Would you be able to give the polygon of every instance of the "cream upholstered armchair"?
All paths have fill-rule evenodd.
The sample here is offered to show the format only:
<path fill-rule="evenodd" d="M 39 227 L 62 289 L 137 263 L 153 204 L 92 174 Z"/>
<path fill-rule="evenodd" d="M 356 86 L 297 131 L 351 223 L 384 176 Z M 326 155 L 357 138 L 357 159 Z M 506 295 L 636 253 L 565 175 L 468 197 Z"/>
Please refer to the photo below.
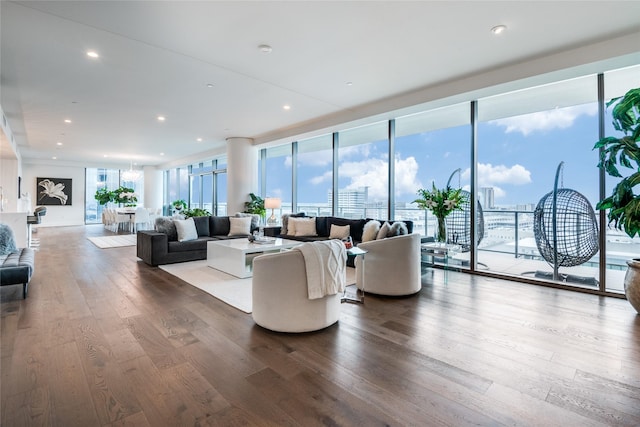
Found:
<path fill-rule="evenodd" d="M 360 243 L 358 247 L 369 252 L 364 255 L 364 265 L 362 257 L 356 258 L 356 285 L 361 290 L 364 282 L 364 292 L 390 296 L 399 296 L 415 294 L 421 290 L 421 254 L 420 250 L 421 238 L 419 232 L 406 235 L 403 235 Z"/>
<path fill-rule="evenodd" d="M 318 330 L 329 326 L 337 322 L 339 318 L 342 292 L 332 295 L 317 299 L 309 300 L 305 262 L 301 251 L 295 250 L 261 255 L 253 259 L 253 271 L 252 286 L 253 304 L 252 315 L 255 322 L 262 327 L 279 332 L 305 332 Z"/>

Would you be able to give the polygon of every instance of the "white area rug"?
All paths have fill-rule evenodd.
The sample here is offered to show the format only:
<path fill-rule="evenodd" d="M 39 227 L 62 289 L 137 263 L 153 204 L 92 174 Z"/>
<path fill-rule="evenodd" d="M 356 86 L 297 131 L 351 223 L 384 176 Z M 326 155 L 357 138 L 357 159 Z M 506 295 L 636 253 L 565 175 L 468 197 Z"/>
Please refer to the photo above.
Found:
<path fill-rule="evenodd" d="M 163 270 L 204 291 L 232 306 L 246 313 L 251 313 L 252 309 L 252 278 L 240 279 L 233 276 L 207 266 L 206 260 L 181 263 L 164 265 L 158 266 Z"/>
<path fill-rule="evenodd" d="M 109 248 L 121 247 L 130 246 L 135 246 L 137 243 L 137 238 L 135 234 L 129 234 L 125 235 L 104 236 L 98 237 L 87 237 L 93 244 L 102 249 Z"/>

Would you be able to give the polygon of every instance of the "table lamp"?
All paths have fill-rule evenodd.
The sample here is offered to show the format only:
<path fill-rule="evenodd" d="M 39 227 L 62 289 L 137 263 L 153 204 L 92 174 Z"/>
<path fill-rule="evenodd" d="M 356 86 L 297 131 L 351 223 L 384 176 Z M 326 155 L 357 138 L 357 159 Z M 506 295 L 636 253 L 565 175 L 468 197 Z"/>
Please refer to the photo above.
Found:
<path fill-rule="evenodd" d="M 274 226 L 278 224 L 278 220 L 274 213 L 274 209 L 281 209 L 281 198 L 272 198 L 266 197 L 264 203 L 265 209 L 271 209 L 272 211 L 271 215 L 267 221 L 267 226 Z"/>

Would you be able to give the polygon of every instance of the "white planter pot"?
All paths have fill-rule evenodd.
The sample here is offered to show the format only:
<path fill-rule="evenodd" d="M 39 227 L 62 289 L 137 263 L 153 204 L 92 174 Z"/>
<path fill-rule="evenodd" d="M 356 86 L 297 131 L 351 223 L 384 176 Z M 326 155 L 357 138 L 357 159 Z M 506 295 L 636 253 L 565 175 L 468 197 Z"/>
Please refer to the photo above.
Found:
<path fill-rule="evenodd" d="M 640 312 L 640 258 L 627 261 L 628 268 L 624 280 L 624 288 L 627 299 L 639 314 Z"/>

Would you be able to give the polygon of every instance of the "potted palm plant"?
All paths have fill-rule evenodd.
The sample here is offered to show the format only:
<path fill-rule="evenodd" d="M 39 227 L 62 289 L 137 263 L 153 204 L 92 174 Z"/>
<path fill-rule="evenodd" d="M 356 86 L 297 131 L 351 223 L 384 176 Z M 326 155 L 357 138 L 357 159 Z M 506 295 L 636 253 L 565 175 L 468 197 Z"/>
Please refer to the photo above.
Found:
<path fill-rule="evenodd" d="M 628 91 L 624 96 L 613 99 L 607 103 L 607 108 L 613 106 L 612 114 L 614 128 L 624 134 L 621 138 L 610 136 L 601 139 L 595 144 L 594 149 L 600 149 L 600 160 L 598 166 L 611 176 L 623 179 L 614 187 L 612 194 L 598 203 L 595 209 L 608 210 L 609 225 L 613 223 L 615 228 L 622 230 L 630 237 L 640 236 L 640 194 L 633 192 L 640 188 L 640 87 Z M 627 298 L 634 308 L 640 313 L 640 257 L 627 261 L 628 267 L 624 283 Z M 630 175 L 623 177 L 618 166 L 631 169 Z"/>

